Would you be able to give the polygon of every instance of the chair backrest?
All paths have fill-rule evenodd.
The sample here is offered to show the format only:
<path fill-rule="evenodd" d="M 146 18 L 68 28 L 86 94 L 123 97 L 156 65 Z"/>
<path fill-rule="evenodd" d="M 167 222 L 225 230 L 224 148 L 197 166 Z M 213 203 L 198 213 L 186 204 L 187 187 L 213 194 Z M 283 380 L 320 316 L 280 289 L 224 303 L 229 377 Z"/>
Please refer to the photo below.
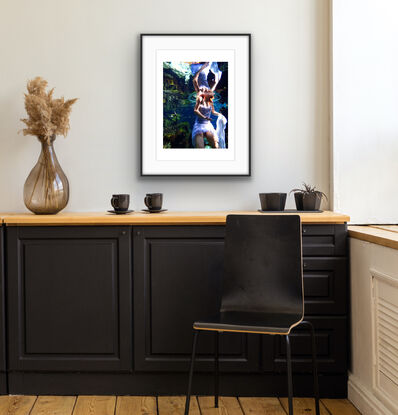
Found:
<path fill-rule="evenodd" d="M 301 219 L 299 215 L 227 215 L 224 275 L 222 292 L 221 311 L 237 311 L 282 313 L 303 315 L 304 306 L 303 291 Z"/>

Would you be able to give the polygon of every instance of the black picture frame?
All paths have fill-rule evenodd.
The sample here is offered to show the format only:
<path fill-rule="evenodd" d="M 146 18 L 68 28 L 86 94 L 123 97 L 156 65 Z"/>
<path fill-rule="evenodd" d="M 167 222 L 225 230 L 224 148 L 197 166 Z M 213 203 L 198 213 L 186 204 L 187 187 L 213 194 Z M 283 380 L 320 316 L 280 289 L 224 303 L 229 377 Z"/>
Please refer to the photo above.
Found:
<path fill-rule="evenodd" d="M 251 152 L 252 147 L 251 140 L 251 71 L 251 57 L 252 35 L 249 33 L 207 33 L 203 34 L 197 33 L 141 33 L 140 36 L 140 111 L 140 176 L 143 177 L 251 177 L 252 173 Z M 246 36 L 248 39 L 248 172 L 244 174 L 156 174 L 143 173 L 143 93 L 143 41 L 145 37 L 150 37 L 152 36 L 188 36 L 207 36 L 211 37 L 218 36 Z"/>

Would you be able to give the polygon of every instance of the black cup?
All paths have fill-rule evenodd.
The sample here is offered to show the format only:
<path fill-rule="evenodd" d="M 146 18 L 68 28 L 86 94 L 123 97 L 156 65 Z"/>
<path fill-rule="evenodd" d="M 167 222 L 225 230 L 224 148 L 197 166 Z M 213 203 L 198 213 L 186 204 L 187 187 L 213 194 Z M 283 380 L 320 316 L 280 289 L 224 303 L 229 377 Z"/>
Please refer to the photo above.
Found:
<path fill-rule="evenodd" d="M 261 206 L 261 210 L 266 211 L 283 211 L 285 208 L 285 206 L 287 195 L 286 193 L 261 193 L 259 194 Z"/>
<path fill-rule="evenodd" d="M 161 210 L 163 201 L 163 194 L 161 193 L 152 193 L 150 194 L 146 194 L 144 201 L 145 204 L 149 210 Z"/>
<path fill-rule="evenodd" d="M 115 211 L 121 212 L 123 211 L 127 211 L 129 207 L 130 199 L 130 195 L 128 194 L 114 194 L 111 200 L 111 204 Z"/>

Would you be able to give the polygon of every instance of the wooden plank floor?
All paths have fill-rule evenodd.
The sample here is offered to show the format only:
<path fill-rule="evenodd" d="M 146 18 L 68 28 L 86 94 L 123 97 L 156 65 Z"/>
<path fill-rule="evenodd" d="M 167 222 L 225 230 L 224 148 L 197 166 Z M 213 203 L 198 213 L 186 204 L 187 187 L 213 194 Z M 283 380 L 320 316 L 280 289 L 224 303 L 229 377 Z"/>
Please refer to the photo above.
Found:
<path fill-rule="evenodd" d="M 0 396 L 0 415 L 7 415 L 183 415 L 184 411 L 185 398 L 181 396 L 165 396 L 153 397 L 131 396 L 38 396 Z M 214 408 L 214 398 L 202 396 L 191 398 L 190 415 L 287 415 L 287 398 L 225 397 L 220 397 L 219 409 Z M 347 399 L 322 399 L 321 404 L 321 415 L 361 415 Z M 294 398 L 294 415 L 315 415 L 315 407 L 313 399 L 307 398 Z"/>

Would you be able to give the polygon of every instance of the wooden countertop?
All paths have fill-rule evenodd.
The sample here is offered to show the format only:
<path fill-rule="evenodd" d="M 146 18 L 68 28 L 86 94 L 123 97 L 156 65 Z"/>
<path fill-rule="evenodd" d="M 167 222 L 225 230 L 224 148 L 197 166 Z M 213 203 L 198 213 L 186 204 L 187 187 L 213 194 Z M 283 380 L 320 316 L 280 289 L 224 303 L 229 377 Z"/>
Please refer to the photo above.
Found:
<path fill-rule="evenodd" d="M 255 211 L 214 211 L 212 212 L 164 212 L 156 214 L 141 212 L 135 212 L 124 215 L 117 215 L 103 212 L 87 213 L 72 213 L 64 212 L 54 215 L 36 215 L 28 213 L 24 214 L 0 214 L 0 221 L 8 226 L 18 225 L 27 226 L 32 226 L 39 225 L 43 226 L 70 225 L 191 225 L 221 225 L 225 224 L 227 214 L 275 214 L 275 212 L 263 213 Z M 302 223 L 323 224 L 327 223 L 332 224 L 340 224 L 350 221 L 349 216 L 329 211 L 325 211 L 320 213 L 300 213 Z M 282 213 L 285 214 L 295 214 L 293 213 Z"/>
<path fill-rule="evenodd" d="M 398 250 L 398 226 L 396 225 L 387 226 L 379 225 L 370 225 L 368 226 L 349 226 L 348 228 L 349 236 L 353 238 L 373 243 Z"/>

